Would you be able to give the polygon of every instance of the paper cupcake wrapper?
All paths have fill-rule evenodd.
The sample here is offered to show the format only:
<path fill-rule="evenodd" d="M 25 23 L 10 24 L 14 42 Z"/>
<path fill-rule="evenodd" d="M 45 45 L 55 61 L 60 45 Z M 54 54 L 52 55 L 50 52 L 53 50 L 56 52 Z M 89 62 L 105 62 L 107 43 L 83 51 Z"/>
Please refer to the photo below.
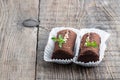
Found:
<path fill-rule="evenodd" d="M 44 53 L 44 60 L 48 62 L 53 62 L 61 64 L 68 64 L 74 62 L 76 64 L 84 66 L 89 66 L 87 67 L 91 66 L 95 66 L 99 64 L 102 60 L 104 56 L 104 52 L 106 48 L 106 46 L 105 42 L 108 38 L 108 37 L 111 35 L 106 32 L 98 29 L 82 29 L 80 30 L 72 28 L 66 27 L 55 27 L 57 28 L 53 28 L 51 31 L 49 35 L 48 42 L 45 48 Z M 54 47 L 55 42 L 51 39 L 53 36 L 57 36 L 57 32 L 62 31 L 60 30 L 65 30 L 63 29 L 68 29 L 74 31 L 77 35 L 77 36 L 75 44 L 74 51 L 75 55 L 73 59 L 53 59 L 51 58 L 53 53 Z M 101 41 L 99 55 L 100 53 L 99 61 L 94 62 L 90 62 L 86 63 L 78 61 L 77 60 L 79 53 L 79 48 L 82 36 L 87 33 L 89 32 L 94 32 L 98 34 L 99 34 L 100 38 L 101 36 Z"/>
<path fill-rule="evenodd" d="M 78 35 L 80 34 L 79 30 L 73 28 L 63 27 L 56 27 L 58 28 L 53 28 L 50 33 L 49 35 L 48 42 L 45 48 L 44 53 L 44 60 L 48 62 L 53 62 L 61 64 L 67 64 L 72 63 L 74 58 L 72 59 L 51 59 L 53 53 L 54 47 L 55 42 L 51 39 L 52 37 L 57 36 L 57 32 L 62 31 L 60 30 L 68 29 L 73 31 Z M 75 42 L 74 53 L 75 54 L 76 53 L 77 43 L 78 42 Z M 79 36 L 77 36 L 77 37 L 78 37 Z M 76 39 L 76 41 L 77 41 L 77 40 Z"/>
<path fill-rule="evenodd" d="M 92 28 L 90 29 L 81 29 L 80 32 L 79 36 L 77 40 L 78 44 L 77 43 L 76 54 L 73 60 L 74 63 L 82 66 L 88 66 L 86 67 L 96 66 L 101 62 L 104 57 L 104 53 L 106 48 L 106 44 L 105 43 L 108 38 L 108 37 L 111 35 L 106 32 L 102 30 Z M 89 62 L 85 63 L 80 61 L 77 61 L 79 53 L 79 49 L 81 40 L 84 34 L 92 32 L 96 33 L 101 37 L 101 41 L 99 53 L 100 57 L 99 55 L 99 61 L 93 62 Z"/>

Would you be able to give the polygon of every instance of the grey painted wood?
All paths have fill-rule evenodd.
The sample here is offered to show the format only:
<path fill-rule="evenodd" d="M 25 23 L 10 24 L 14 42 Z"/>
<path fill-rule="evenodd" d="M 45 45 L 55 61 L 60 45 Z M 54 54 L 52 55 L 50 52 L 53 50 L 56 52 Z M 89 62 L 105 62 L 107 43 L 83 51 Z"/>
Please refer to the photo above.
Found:
<path fill-rule="evenodd" d="M 120 55 L 119 50 L 120 52 L 120 34 L 119 36 L 120 30 L 119 24 L 120 22 L 120 5 L 119 7 L 120 1 L 116 0 L 41 0 L 40 3 L 40 12 L 39 16 L 40 22 L 39 32 L 37 58 L 37 72 L 36 79 L 39 80 L 76 80 L 81 79 L 86 80 L 90 80 L 94 79 L 94 80 L 98 79 L 102 80 L 106 79 L 108 80 L 117 79 L 119 80 L 120 78 L 120 71 L 119 67 L 120 63 L 119 61 Z M 61 65 L 52 63 L 48 63 L 43 60 L 44 51 L 45 45 L 46 45 L 49 33 L 52 28 L 57 27 L 57 26 L 61 26 L 77 28 L 77 29 L 86 28 L 93 28 L 93 27 L 101 29 L 109 32 L 111 35 L 108 41 L 107 40 L 107 45 L 108 47 L 105 52 L 105 57 L 100 65 L 96 67 L 92 68 L 87 68 L 83 67 L 73 64 L 65 65 Z"/>
<path fill-rule="evenodd" d="M 119 7 L 120 1 L 118 0 L 33 0 L 35 1 L 29 0 L 18 0 L 20 1 L 12 0 L 1 0 L 0 3 L 0 80 L 34 80 L 36 76 L 36 80 L 76 80 L 81 79 L 85 80 L 94 79 L 94 80 L 98 79 L 102 80 L 106 79 L 109 80 L 116 79 L 120 79 L 120 46 L 120 26 L 119 28 L 120 22 L 120 5 Z M 43 55 L 44 49 L 48 39 L 49 33 L 52 28 L 57 27 L 57 26 L 61 26 L 77 28 L 77 29 L 86 28 L 98 28 L 107 31 L 112 34 L 111 35 L 111 36 L 107 42 L 108 47 L 105 52 L 105 57 L 100 65 L 96 67 L 88 68 L 82 67 L 74 64 L 64 65 L 56 64 L 52 63 L 48 63 L 43 60 Z M 29 27 L 24 27 L 22 24 L 24 20 L 29 19 L 37 20 L 39 18 L 40 23 L 39 28 L 39 29 L 35 27 L 27 28 Z M 37 66 L 36 63 L 36 55 L 37 57 Z"/>
<path fill-rule="evenodd" d="M 30 18 L 37 19 L 38 17 L 38 0 L 4 0 L 0 0 L 0 80 L 34 80 L 35 78 L 35 68 L 36 52 L 37 34 L 37 29 L 36 27 L 32 28 L 27 28 L 22 25 L 22 22 L 27 19 Z"/>

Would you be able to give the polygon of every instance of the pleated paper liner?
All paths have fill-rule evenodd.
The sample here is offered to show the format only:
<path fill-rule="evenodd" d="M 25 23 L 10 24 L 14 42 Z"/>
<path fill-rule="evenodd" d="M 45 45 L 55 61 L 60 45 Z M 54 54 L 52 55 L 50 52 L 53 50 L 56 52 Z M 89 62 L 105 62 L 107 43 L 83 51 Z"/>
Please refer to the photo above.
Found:
<path fill-rule="evenodd" d="M 48 62 L 53 62 L 61 64 L 68 64 L 73 62 L 73 59 L 53 59 L 51 58 L 53 53 L 55 42 L 51 39 L 53 36 L 57 36 L 57 32 L 61 31 L 62 30 L 68 29 L 73 31 L 78 35 L 79 34 L 79 30 L 73 28 L 65 27 L 55 27 L 57 28 L 53 28 L 50 33 L 49 36 L 48 42 L 45 48 L 44 53 L 44 60 Z M 74 51 L 74 55 L 76 52 L 77 42 L 76 42 L 75 41 Z M 77 41 L 77 38 L 76 40 Z"/>
<path fill-rule="evenodd" d="M 86 67 L 96 66 L 101 62 L 104 57 L 104 53 L 106 48 L 106 44 L 105 43 L 108 38 L 110 35 L 110 34 L 102 30 L 92 28 L 90 29 L 81 29 L 80 32 L 79 36 L 77 40 L 78 40 L 77 43 L 78 41 L 76 52 L 76 54 L 73 60 L 74 63 L 82 66 L 88 66 Z M 96 33 L 100 36 L 101 40 L 100 48 L 99 53 L 99 61 L 93 62 L 89 62 L 85 63 L 80 61 L 77 61 L 79 53 L 80 43 L 82 38 L 84 34 L 89 33 L 92 32 Z"/>
<path fill-rule="evenodd" d="M 80 30 L 72 28 L 66 27 L 55 27 L 57 28 L 53 28 L 50 33 L 49 36 L 47 44 L 44 51 L 44 60 L 48 62 L 52 62 L 62 64 L 68 64 L 73 62 L 74 63 L 82 66 L 86 66 L 88 67 L 92 66 L 96 66 L 101 62 L 104 57 L 104 53 L 106 48 L 106 44 L 105 43 L 108 38 L 108 37 L 111 35 L 106 32 L 102 30 L 92 28 L 90 29 L 82 29 Z M 62 31 L 60 30 L 64 30 L 67 29 L 74 31 L 77 35 L 77 36 L 74 49 L 74 53 L 75 55 L 73 59 L 52 59 L 52 56 L 54 48 L 55 42 L 51 39 L 53 36 L 57 36 L 57 32 Z M 101 37 L 101 41 L 99 55 L 100 53 L 99 61 L 94 62 L 90 62 L 86 63 L 78 61 L 77 60 L 79 54 L 79 50 L 81 39 L 84 34 L 89 33 L 89 32 L 94 32 L 96 33 Z"/>

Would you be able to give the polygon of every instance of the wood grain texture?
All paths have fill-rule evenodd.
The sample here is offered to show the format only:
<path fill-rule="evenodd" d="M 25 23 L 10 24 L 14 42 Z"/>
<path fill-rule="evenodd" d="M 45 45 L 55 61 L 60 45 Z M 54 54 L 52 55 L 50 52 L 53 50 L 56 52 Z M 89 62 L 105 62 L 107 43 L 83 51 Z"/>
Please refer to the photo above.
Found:
<path fill-rule="evenodd" d="M 35 78 L 35 68 L 36 52 L 37 34 L 37 28 L 35 27 L 33 28 L 29 28 L 23 27 L 22 22 L 26 19 L 30 18 L 37 19 L 38 15 L 38 0 L 33 0 L 35 1 L 29 0 L 0 0 L 0 80 L 34 80 Z"/>
<path fill-rule="evenodd" d="M 37 55 L 37 72 L 36 79 L 39 80 L 80 80 L 78 79 L 87 80 L 111 80 L 116 79 L 114 80 L 120 79 L 120 70 L 119 68 L 120 64 L 119 60 L 120 60 L 120 35 L 119 36 L 120 30 L 120 26 L 119 28 L 120 20 L 120 5 L 119 7 L 120 1 L 116 0 L 41 0 L 40 5 L 40 14 L 39 19 L 40 19 L 39 38 Z M 106 31 L 110 33 L 111 35 L 108 41 L 107 40 L 107 45 L 108 47 L 105 52 L 105 57 L 100 65 L 96 67 L 91 68 L 87 68 L 83 67 L 73 64 L 65 65 L 61 65 L 52 63 L 48 63 L 43 60 L 44 50 L 45 46 L 47 42 L 48 36 L 51 29 L 58 26 L 60 27 L 62 26 L 67 27 L 71 27 L 79 29 L 84 28 L 98 28 Z"/>

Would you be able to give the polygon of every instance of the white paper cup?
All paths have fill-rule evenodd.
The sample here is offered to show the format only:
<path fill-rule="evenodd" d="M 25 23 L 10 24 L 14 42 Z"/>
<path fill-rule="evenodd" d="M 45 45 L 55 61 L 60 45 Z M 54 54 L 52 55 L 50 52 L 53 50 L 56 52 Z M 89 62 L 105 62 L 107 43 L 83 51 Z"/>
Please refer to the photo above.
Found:
<path fill-rule="evenodd" d="M 53 53 L 55 43 L 51 38 L 55 36 L 57 36 L 57 32 L 62 31 L 60 30 L 68 29 L 73 31 L 77 34 L 77 38 L 79 34 L 80 34 L 79 30 L 73 28 L 63 27 L 55 27 L 57 28 L 53 28 L 50 33 L 49 35 L 48 42 L 45 48 L 44 53 L 44 60 L 48 62 L 53 62 L 61 64 L 68 64 L 73 62 L 73 59 L 53 59 L 51 58 Z M 76 42 L 75 42 L 74 53 L 75 55 L 76 52 L 77 42 Z M 76 38 L 76 41 L 78 40 Z"/>
<path fill-rule="evenodd" d="M 82 66 L 88 66 L 86 67 L 96 66 L 101 62 L 104 57 L 104 53 L 106 48 L 106 44 L 105 43 L 108 38 L 108 37 L 111 35 L 106 32 L 102 30 L 92 28 L 90 29 L 82 29 L 80 30 L 80 34 L 77 36 L 79 36 L 76 42 L 77 42 L 76 54 L 73 60 L 74 63 Z M 84 34 L 92 32 L 96 33 L 101 37 L 101 41 L 99 55 L 100 53 L 99 57 L 99 61 L 93 62 L 89 62 L 85 63 L 80 61 L 77 61 L 79 53 L 80 43 L 82 38 Z"/>

